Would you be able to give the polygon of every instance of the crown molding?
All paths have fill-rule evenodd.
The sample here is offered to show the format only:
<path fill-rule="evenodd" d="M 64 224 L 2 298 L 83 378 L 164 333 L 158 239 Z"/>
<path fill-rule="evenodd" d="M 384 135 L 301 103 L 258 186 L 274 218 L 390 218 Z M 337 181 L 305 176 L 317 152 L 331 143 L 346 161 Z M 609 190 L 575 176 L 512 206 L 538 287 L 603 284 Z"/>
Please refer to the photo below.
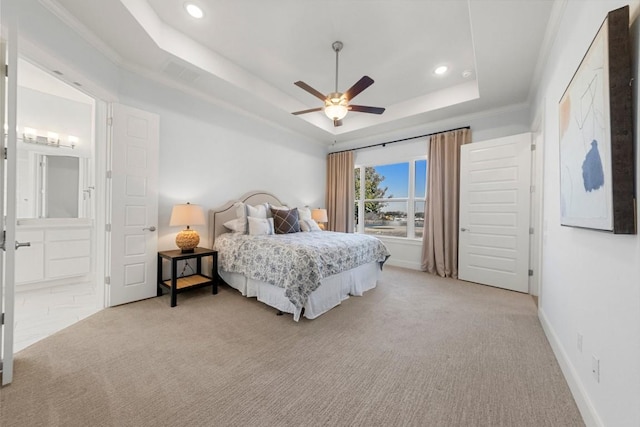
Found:
<path fill-rule="evenodd" d="M 392 131 L 368 137 L 332 143 L 329 148 L 329 152 L 353 149 L 387 140 L 399 139 L 411 137 L 421 134 L 438 132 L 453 128 L 469 125 L 471 122 L 491 117 L 501 116 L 506 114 L 529 110 L 530 106 L 528 102 L 521 102 L 487 110 L 483 110 L 471 113 L 456 116 L 422 125 L 405 128 L 399 131 Z"/>

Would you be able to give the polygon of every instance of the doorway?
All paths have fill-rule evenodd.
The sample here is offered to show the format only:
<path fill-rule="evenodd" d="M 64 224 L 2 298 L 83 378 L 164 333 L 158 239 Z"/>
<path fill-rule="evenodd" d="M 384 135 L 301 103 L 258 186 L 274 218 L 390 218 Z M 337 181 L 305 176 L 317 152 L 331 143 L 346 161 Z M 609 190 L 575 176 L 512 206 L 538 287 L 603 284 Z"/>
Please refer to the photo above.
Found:
<path fill-rule="evenodd" d="M 20 57 L 17 69 L 17 159 L 16 236 L 18 241 L 31 243 L 16 253 L 14 353 L 104 308 L 104 285 L 98 273 L 103 252 L 98 244 L 98 203 L 100 188 L 96 184 L 97 157 L 96 142 L 96 119 L 99 101 L 28 60 Z"/>

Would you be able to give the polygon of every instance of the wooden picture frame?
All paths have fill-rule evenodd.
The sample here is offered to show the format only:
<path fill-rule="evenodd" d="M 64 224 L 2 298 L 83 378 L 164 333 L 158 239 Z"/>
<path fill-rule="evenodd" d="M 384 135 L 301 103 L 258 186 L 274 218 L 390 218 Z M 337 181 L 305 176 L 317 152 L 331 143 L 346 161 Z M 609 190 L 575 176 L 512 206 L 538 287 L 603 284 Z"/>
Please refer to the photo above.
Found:
<path fill-rule="evenodd" d="M 636 234 L 635 189 L 630 41 L 629 36 L 629 7 L 625 6 L 608 13 L 559 102 L 559 121 L 561 225 L 594 229 L 612 232 L 618 234 Z"/>

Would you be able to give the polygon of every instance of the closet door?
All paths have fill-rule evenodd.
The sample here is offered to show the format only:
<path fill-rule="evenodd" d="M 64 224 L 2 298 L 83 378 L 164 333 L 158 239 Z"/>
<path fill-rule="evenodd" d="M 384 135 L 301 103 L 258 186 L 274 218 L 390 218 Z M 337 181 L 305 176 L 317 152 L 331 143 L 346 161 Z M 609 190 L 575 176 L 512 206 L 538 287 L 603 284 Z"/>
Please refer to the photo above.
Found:
<path fill-rule="evenodd" d="M 158 177 L 159 127 L 159 117 L 154 114 L 119 104 L 112 104 L 111 119 L 111 162 L 110 175 L 111 193 L 110 250 L 109 307 L 156 296 L 157 292 L 157 245 L 158 199 L 157 183 Z"/>
<path fill-rule="evenodd" d="M 461 147 L 459 234 L 459 279 L 521 292 L 528 292 L 531 153 L 531 135 L 527 133 L 497 139 L 466 144 Z"/>

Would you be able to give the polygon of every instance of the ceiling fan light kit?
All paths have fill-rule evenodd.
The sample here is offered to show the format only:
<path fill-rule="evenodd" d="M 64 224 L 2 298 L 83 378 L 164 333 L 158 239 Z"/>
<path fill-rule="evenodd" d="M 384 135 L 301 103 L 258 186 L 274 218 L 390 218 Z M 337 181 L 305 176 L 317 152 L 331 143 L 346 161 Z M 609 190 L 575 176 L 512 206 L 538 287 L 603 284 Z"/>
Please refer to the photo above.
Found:
<path fill-rule="evenodd" d="M 355 105 L 350 105 L 349 102 L 365 89 L 374 83 L 373 79 L 365 75 L 349 89 L 343 93 L 338 91 L 338 76 L 339 54 L 343 47 L 343 42 L 337 41 L 332 44 L 332 48 L 336 54 L 336 66 L 335 91 L 326 96 L 302 81 L 297 81 L 294 84 L 323 101 L 325 106 L 316 108 L 293 112 L 292 114 L 297 115 L 324 110 L 325 115 L 332 120 L 336 127 L 342 125 L 342 119 L 346 116 L 348 111 L 352 111 L 376 114 L 382 114 L 386 108 Z"/>
<path fill-rule="evenodd" d="M 330 94 L 325 101 L 324 111 L 327 117 L 332 120 L 339 120 L 343 119 L 346 115 L 348 111 L 348 102 L 344 94 L 341 94 L 336 92 Z"/>

